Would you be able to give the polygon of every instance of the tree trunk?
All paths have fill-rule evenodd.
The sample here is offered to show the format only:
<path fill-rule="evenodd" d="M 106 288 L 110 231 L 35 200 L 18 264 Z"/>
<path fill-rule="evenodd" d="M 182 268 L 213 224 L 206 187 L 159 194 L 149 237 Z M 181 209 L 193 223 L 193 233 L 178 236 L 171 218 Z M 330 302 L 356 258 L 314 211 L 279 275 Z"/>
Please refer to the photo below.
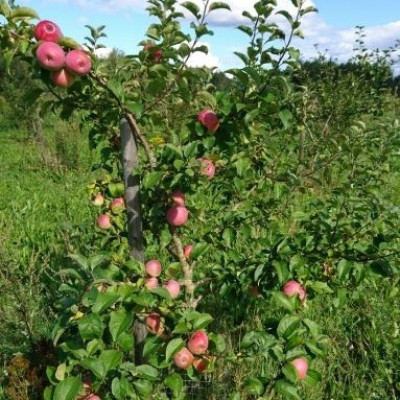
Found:
<path fill-rule="evenodd" d="M 136 138 L 127 121 L 124 118 L 121 122 L 121 146 L 123 170 L 123 174 L 125 189 L 125 200 L 128 222 L 128 237 L 130 248 L 130 253 L 133 258 L 138 261 L 144 263 L 143 239 L 140 194 L 140 185 L 139 178 L 134 172 L 138 168 L 139 162 Z M 140 365 L 143 361 L 142 353 L 143 347 L 143 343 L 147 333 L 145 325 L 141 322 L 136 320 L 133 326 L 133 331 L 136 339 L 135 354 L 135 363 Z"/>

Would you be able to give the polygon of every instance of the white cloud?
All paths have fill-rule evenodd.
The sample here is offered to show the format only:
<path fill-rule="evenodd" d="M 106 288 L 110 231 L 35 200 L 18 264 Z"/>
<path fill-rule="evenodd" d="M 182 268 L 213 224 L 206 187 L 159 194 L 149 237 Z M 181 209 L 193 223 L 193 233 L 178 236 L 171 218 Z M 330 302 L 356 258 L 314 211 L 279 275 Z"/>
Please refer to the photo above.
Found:
<path fill-rule="evenodd" d="M 221 63 L 218 57 L 212 54 L 210 44 L 205 42 L 199 42 L 198 45 L 202 45 L 207 47 L 208 49 L 208 54 L 206 54 L 202 52 L 196 52 L 191 55 L 188 62 L 188 65 L 192 67 L 204 67 L 204 66 L 212 68 L 213 67 L 217 67 L 217 68 L 221 67 Z"/>

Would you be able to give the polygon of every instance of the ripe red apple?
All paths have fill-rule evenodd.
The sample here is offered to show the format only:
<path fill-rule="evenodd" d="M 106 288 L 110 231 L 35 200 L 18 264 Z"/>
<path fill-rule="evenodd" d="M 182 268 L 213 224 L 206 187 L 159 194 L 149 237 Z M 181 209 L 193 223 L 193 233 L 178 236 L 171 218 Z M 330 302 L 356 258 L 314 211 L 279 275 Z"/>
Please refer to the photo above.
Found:
<path fill-rule="evenodd" d="M 297 374 L 298 379 L 300 380 L 305 378 L 307 374 L 308 368 L 308 360 L 304 357 L 300 357 L 291 361 L 290 363 L 295 367 Z"/>
<path fill-rule="evenodd" d="M 93 195 L 91 200 L 93 205 L 98 206 L 100 206 L 99 207 L 103 205 L 105 200 L 103 195 L 101 194 L 96 194 L 94 195 Z"/>
<path fill-rule="evenodd" d="M 38 41 L 42 40 L 52 42 L 56 42 L 63 36 L 61 30 L 58 25 L 51 21 L 46 20 L 42 20 L 35 26 L 34 31 L 34 36 Z"/>
<path fill-rule="evenodd" d="M 211 160 L 206 158 L 200 158 L 200 161 L 202 165 L 202 167 L 200 171 L 201 174 L 205 175 L 208 179 L 212 179 L 215 174 L 215 166 Z"/>
<path fill-rule="evenodd" d="M 75 79 L 75 77 L 68 72 L 65 68 L 60 69 L 62 70 L 55 71 L 51 71 L 50 73 L 50 77 L 52 81 L 55 85 L 59 87 L 66 88 L 70 87 L 73 83 Z"/>
<path fill-rule="evenodd" d="M 47 41 L 40 44 L 36 51 L 36 56 L 38 60 L 40 65 L 45 69 L 55 71 L 59 70 L 64 67 L 65 63 L 65 55 L 64 51 L 61 46 L 56 43 Z"/>
<path fill-rule="evenodd" d="M 171 197 L 175 205 L 180 206 L 184 206 L 185 204 L 185 197 L 184 193 L 178 190 L 175 190 L 171 195 Z"/>
<path fill-rule="evenodd" d="M 218 117 L 215 112 L 209 109 L 205 109 L 200 112 L 197 117 L 199 122 L 205 126 L 209 131 L 214 132 L 218 129 L 219 125 L 220 125 Z"/>
<path fill-rule="evenodd" d="M 152 290 L 156 289 L 159 285 L 158 279 L 155 277 L 151 277 L 145 280 L 145 286 L 148 290 Z"/>
<path fill-rule="evenodd" d="M 193 248 L 193 245 L 189 244 L 187 245 L 185 245 L 183 249 L 183 252 L 186 258 L 189 259 Z"/>
<path fill-rule="evenodd" d="M 161 335 L 164 331 L 164 325 L 162 321 L 161 316 L 157 313 L 150 313 L 146 318 L 146 323 L 145 321 L 146 326 L 149 331 L 150 332 L 156 335 Z"/>
<path fill-rule="evenodd" d="M 111 219 L 107 214 L 103 214 L 98 217 L 97 221 L 99 228 L 105 230 L 110 229 L 112 225 L 111 223 Z"/>
<path fill-rule="evenodd" d="M 159 63 L 160 62 L 162 58 L 162 54 L 163 54 L 161 49 L 154 49 L 155 45 L 153 42 L 148 42 L 143 46 L 143 50 L 148 51 L 150 50 L 153 54 L 153 58 L 155 63 Z"/>
<path fill-rule="evenodd" d="M 290 297 L 294 295 L 298 295 L 300 300 L 302 301 L 306 298 L 306 293 L 304 289 L 300 283 L 294 280 L 290 280 L 283 286 L 282 290 L 286 295 Z"/>
<path fill-rule="evenodd" d="M 85 400 L 101 400 L 99 396 L 95 395 L 92 394 L 85 398 Z"/>
<path fill-rule="evenodd" d="M 178 368 L 183 369 L 188 369 L 192 363 L 194 359 L 194 357 L 192 353 L 185 347 L 183 347 L 180 351 L 175 354 L 173 358 L 174 363 Z"/>
<path fill-rule="evenodd" d="M 161 274 L 162 268 L 161 263 L 157 260 L 149 260 L 145 265 L 145 269 L 147 274 L 151 277 L 157 277 Z"/>
<path fill-rule="evenodd" d="M 165 288 L 169 293 L 172 299 L 174 299 L 178 297 L 180 293 L 180 284 L 178 281 L 172 280 L 168 280 L 164 285 Z"/>
<path fill-rule="evenodd" d="M 92 65 L 90 57 L 86 53 L 85 51 L 79 49 L 75 49 L 68 52 L 65 59 L 66 67 L 70 73 L 81 76 L 83 76 L 89 73 L 91 69 Z"/>
<path fill-rule="evenodd" d="M 125 203 L 124 198 L 120 197 L 113 199 L 110 206 L 113 213 L 116 214 L 120 213 L 125 207 Z"/>
<path fill-rule="evenodd" d="M 192 354 L 199 355 L 206 353 L 209 343 L 208 337 L 206 333 L 207 332 L 201 331 L 203 330 L 198 330 L 193 333 L 189 338 L 187 346 L 189 350 Z"/>
<path fill-rule="evenodd" d="M 189 216 L 189 213 L 187 209 L 183 206 L 173 205 L 167 212 L 166 216 L 168 223 L 172 226 L 180 226 L 184 225 L 187 221 Z"/>
<path fill-rule="evenodd" d="M 249 290 L 250 295 L 254 298 L 258 298 L 260 295 L 259 289 L 257 285 L 251 285 L 248 290 Z"/>
<path fill-rule="evenodd" d="M 202 358 L 195 358 L 192 363 L 192 364 L 194 368 L 197 372 L 201 373 L 207 370 L 210 363 L 210 361 L 209 359 L 205 357 L 200 357 Z"/>

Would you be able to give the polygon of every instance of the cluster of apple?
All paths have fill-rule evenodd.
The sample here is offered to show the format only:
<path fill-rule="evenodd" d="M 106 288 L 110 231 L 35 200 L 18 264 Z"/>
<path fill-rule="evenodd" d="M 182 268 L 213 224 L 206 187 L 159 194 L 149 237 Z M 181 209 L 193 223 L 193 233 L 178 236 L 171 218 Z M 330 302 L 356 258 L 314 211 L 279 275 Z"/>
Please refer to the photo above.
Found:
<path fill-rule="evenodd" d="M 185 205 L 185 195 L 181 191 L 177 190 L 172 193 L 171 197 L 173 202 L 173 206 L 167 210 L 166 217 L 169 224 L 174 227 L 178 227 L 183 225 L 188 221 L 189 213 Z M 215 132 L 220 125 L 218 117 L 215 112 L 209 109 L 205 109 L 198 114 L 197 119 L 211 132 Z M 211 159 L 203 157 L 199 159 L 202 165 L 200 172 L 209 179 L 213 178 L 215 174 L 215 166 Z"/>
<path fill-rule="evenodd" d="M 197 372 L 205 372 L 211 361 L 211 356 L 207 354 L 209 344 L 209 340 L 207 334 L 204 330 L 197 330 L 191 334 L 187 341 L 186 346 L 181 348 L 173 357 L 173 362 L 177 368 L 186 370 L 192 365 Z M 163 320 L 160 314 L 154 312 L 148 315 L 146 319 L 146 326 L 150 333 L 160 336 L 162 336 L 165 329 Z"/>
<path fill-rule="evenodd" d="M 121 197 L 117 197 L 112 200 L 109 205 L 109 209 L 112 214 L 116 215 L 122 212 L 125 208 L 125 200 Z M 112 226 L 112 217 L 108 213 L 104 213 L 99 215 L 97 219 L 97 224 L 99 228 L 103 230 L 109 230 Z M 105 203 L 105 197 L 99 193 L 92 196 L 92 204 L 98 207 L 102 207 Z"/>
<path fill-rule="evenodd" d="M 290 297 L 294 296 L 298 296 L 300 301 L 303 302 L 306 297 L 306 292 L 303 286 L 298 282 L 294 280 L 289 280 L 291 281 L 286 282 L 282 289 L 284 294 Z M 298 380 L 304 379 L 307 375 L 308 367 L 308 361 L 306 357 L 302 356 L 289 361 L 294 367 L 297 373 Z"/>
<path fill-rule="evenodd" d="M 160 261 L 154 259 L 146 262 L 145 267 L 146 274 L 145 287 L 149 290 L 153 290 L 159 287 L 159 277 L 162 271 L 162 267 Z M 163 284 L 163 286 L 169 293 L 172 299 L 176 299 L 180 293 L 180 284 L 177 280 L 170 279 Z"/>
<path fill-rule="evenodd" d="M 148 51 L 151 55 L 152 54 L 154 62 L 156 63 L 160 63 L 162 58 L 162 50 L 155 47 L 155 45 L 153 42 L 149 42 L 145 44 L 144 43 L 143 49 L 144 51 Z"/>
<path fill-rule="evenodd" d="M 92 65 L 91 60 L 87 53 L 82 49 L 74 49 L 67 52 L 57 43 L 63 36 L 62 32 L 58 25 L 51 21 L 43 20 L 34 27 L 34 35 L 39 44 L 36 50 L 36 56 L 39 63 L 44 69 L 49 70 L 51 79 L 56 86 L 66 88 L 72 85 L 76 76 L 85 76 L 90 72 Z"/>

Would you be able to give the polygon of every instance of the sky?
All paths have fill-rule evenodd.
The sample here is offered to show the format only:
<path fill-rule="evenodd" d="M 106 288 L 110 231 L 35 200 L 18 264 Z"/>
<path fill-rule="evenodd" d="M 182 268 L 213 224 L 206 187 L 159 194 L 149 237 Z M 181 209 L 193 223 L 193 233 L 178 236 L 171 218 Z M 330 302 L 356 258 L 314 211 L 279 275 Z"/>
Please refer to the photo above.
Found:
<path fill-rule="evenodd" d="M 319 9 L 317 13 L 308 14 L 303 20 L 302 27 L 305 36 L 305 40 L 296 40 L 295 46 L 300 49 L 302 58 L 309 59 L 316 57 L 319 51 L 340 62 L 344 62 L 352 56 L 355 43 L 355 26 L 364 26 L 366 46 L 371 49 L 388 49 L 396 44 L 396 39 L 400 40 L 400 0 L 306 0 L 307 5 L 312 5 Z M 83 43 L 88 31 L 85 25 L 97 26 L 104 25 L 107 37 L 101 41 L 108 49 L 117 48 L 128 54 L 138 53 L 138 43 L 144 39 L 147 28 L 153 20 L 146 15 L 146 0 L 16 0 L 17 5 L 33 7 L 42 19 L 50 19 L 59 25 L 66 36 L 72 37 L 79 42 Z M 235 28 L 245 21 L 241 15 L 244 9 L 250 9 L 255 0 L 225 0 L 231 7 L 232 11 L 222 10 L 210 14 L 208 21 L 210 27 L 214 32 L 214 36 L 205 36 L 203 43 L 209 47 L 209 54 L 196 53 L 191 60 L 191 65 L 200 65 L 215 66 L 221 70 L 242 66 L 241 62 L 232 52 L 237 51 L 244 51 L 248 43 L 248 37 Z M 278 6 L 289 11 L 293 11 L 290 0 L 278 0 Z M 184 28 L 189 31 L 190 16 L 181 22 Z M 279 16 L 273 16 L 275 22 L 283 23 Z M 400 73 L 400 63 L 395 68 L 395 74 Z M 194 0 L 201 3 L 202 0 Z"/>

